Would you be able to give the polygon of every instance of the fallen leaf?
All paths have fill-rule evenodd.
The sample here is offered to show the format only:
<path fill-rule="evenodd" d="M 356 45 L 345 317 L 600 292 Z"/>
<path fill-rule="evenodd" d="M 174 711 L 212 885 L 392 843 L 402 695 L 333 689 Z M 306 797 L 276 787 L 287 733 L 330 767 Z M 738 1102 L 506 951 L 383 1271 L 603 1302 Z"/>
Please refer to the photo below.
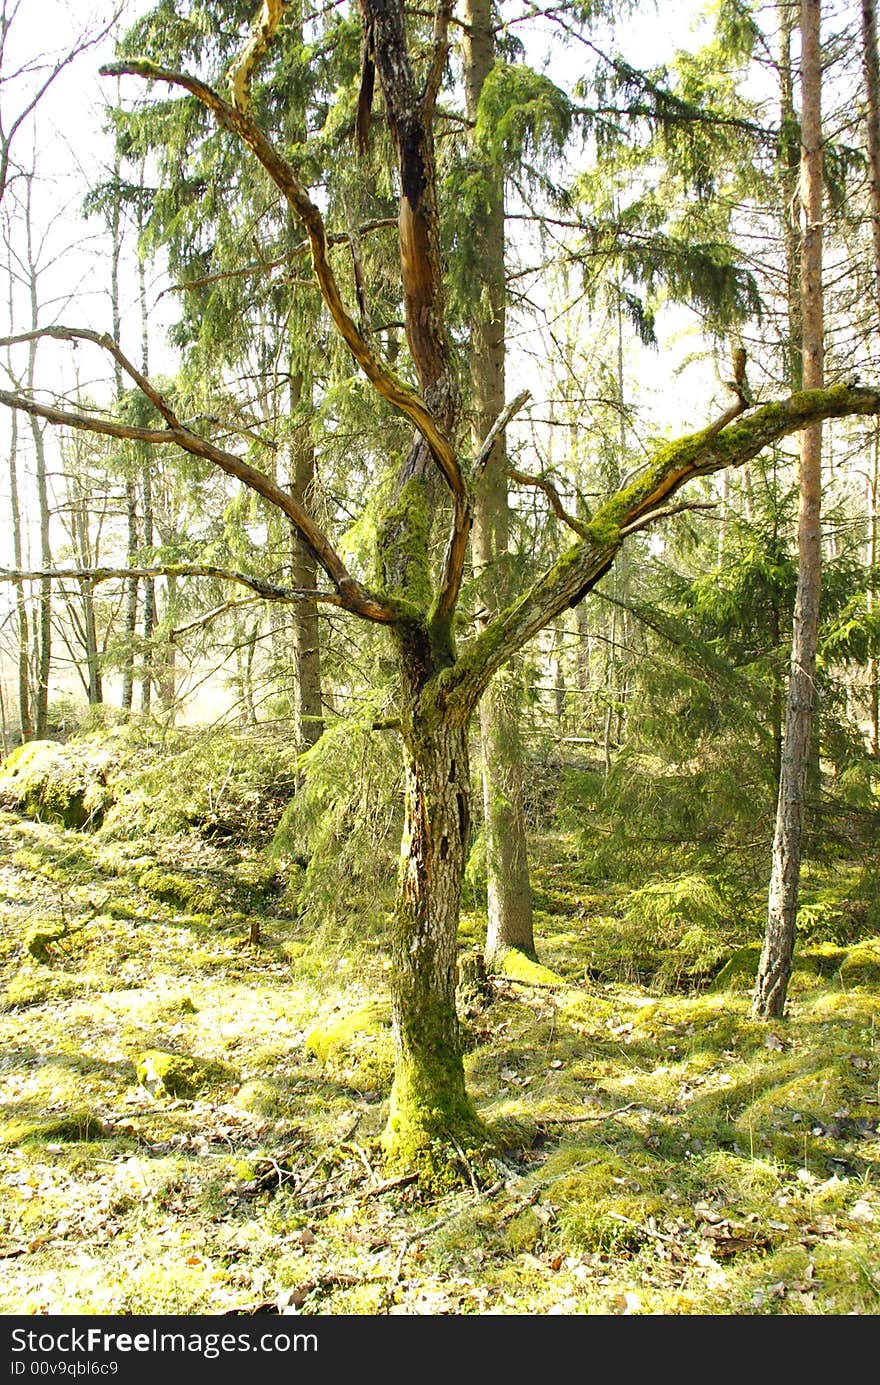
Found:
<path fill-rule="evenodd" d="M 863 1200 L 859 1200 L 852 1207 L 849 1214 L 851 1220 L 857 1223 L 866 1225 L 874 1222 L 875 1218 L 875 1214 L 873 1209 L 870 1204 Z"/>

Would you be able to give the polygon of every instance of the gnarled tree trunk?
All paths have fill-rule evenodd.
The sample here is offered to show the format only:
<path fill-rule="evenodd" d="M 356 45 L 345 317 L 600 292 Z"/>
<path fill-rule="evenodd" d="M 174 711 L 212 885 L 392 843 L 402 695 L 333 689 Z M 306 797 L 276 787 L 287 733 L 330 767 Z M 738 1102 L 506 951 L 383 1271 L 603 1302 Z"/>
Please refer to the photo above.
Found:
<path fill-rule="evenodd" d="M 386 1138 L 391 1164 L 410 1167 L 430 1159 L 432 1146 L 467 1145 L 480 1137 L 480 1126 L 465 1088 L 455 1000 L 458 925 L 461 888 L 469 830 L 468 722 L 443 715 L 435 709 L 413 711 L 403 734 L 405 762 L 405 820 L 398 893 L 392 939 L 394 982 L 392 995 L 396 1059 Z"/>

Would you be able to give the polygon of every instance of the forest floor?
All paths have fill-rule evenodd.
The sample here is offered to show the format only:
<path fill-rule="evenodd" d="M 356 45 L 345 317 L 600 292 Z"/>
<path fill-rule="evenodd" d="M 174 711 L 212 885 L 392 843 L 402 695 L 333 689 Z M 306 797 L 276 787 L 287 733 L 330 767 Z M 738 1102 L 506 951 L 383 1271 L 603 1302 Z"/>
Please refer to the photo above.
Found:
<path fill-rule="evenodd" d="M 342 947 L 310 946 L 295 917 L 282 915 L 247 850 L 189 835 L 115 840 L 4 812 L 0 814 L 0 1076 L 3 1104 L 0 1128 L 0 1314 L 873 1314 L 880 1311 L 880 988 L 877 965 L 804 969 L 793 978 L 789 1019 L 764 1025 L 750 1020 L 746 983 L 661 992 L 624 976 L 602 979 L 591 922 L 598 900 L 580 884 L 576 848 L 557 834 L 535 843 L 540 960 L 560 978 L 540 985 L 498 977 L 463 1009 L 468 1085 L 485 1120 L 507 1136 L 488 1186 L 462 1158 L 462 1188 L 429 1196 L 409 1180 L 384 1178 L 378 1141 L 386 1117 L 392 1058 L 387 1002 L 388 963 L 380 929 Z M 479 943 L 483 920 L 465 915 L 462 948 Z"/>

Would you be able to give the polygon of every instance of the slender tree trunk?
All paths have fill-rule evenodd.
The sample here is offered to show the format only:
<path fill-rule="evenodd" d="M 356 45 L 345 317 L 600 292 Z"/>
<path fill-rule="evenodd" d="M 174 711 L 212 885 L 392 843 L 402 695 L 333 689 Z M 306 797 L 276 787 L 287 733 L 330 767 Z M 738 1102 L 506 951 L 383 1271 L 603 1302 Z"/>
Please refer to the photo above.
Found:
<path fill-rule="evenodd" d="M 132 576 L 126 580 L 123 619 L 123 650 L 121 670 L 122 678 L 120 705 L 123 711 L 130 712 L 133 704 L 134 668 L 134 651 L 137 631 L 138 579 Z M 112 334 L 115 342 L 121 343 L 121 319 L 119 285 L 119 269 L 122 247 L 122 227 L 120 183 L 121 173 L 121 158 L 117 148 L 114 157 L 114 175 L 115 183 L 111 208 L 111 298 Z M 134 478 L 126 464 L 125 487 L 125 504 L 127 535 L 127 561 L 130 566 L 136 566 L 138 545 L 137 490 Z M 122 371 L 118 362 L 114 360 L 114 378 L 117 401 L 121 400 L 123 389 Z"/>
<path fill-rule="evenodd" d="M 783 1016 L 793 956 L 799 886 L 805 794 L 815 699 L 815 676 L 821 582 L 821 543 L 820 516 L 822 424 L 811 424 L 802 432 L 798 532 L 799 569 L 784 740 L 765 937 L 754 997 L 754 1014 L 763 1018 Z M 824 377 L 822 268 L 822 190 L 820 0 L 801 0 L 802 169 L 802 194 L 805 220 L 802 263 L 803 370 L 806 389 L 821 388 Z"/>
<path fill-rule="evenodd" d="M 787 332 L 784 347 L 785 372 L 789 386 L 793 391 L 803 387 L 803 342 L 801 268 L 802 244 L 798 213 L 801 170 L 801 130 L 794 103 L 794 82 L 791 51 L 795 6 L 792 0 L 779 0 L 778 9 L 779 33 L 780 129 L 778 159 L 786 280 Z"/>
<path fill-rule="evenodd" d="M 26 595 L 23 583 L 18 581 L 15 585 L 16 593 L 16 610 L 18 629 L 18 697 L 20 738 L 23 743 L 33 738 L 29 669 L 29 651 L 30 637 Z M 17 570 L 23 569 L 23 553 L 18 485 L 17 462 L 18 434 L 17 416 L 11 419 L 9 464 L 10 500 L 14 564 Z"/>
<path fill-rule="evenodd" d="M 875 426 L 872 451 L 873 455 L 871 475 L 868 484 L 868 557 L 872 578 L 867 594 L 867 608 L 870 615 L 876 611 L 876 599 L 873 585 L 880 555 L 878 543 L 878 511 L 880 507 L 880 427 Z M 875 654 L 868 660 L 868 691 L 871 745 L 871 751 L 874 756 L 880 755 L 880 671 L 879 662 Z"/>
<path fill-rule="evenodd" d="M 486 955 L 488 962 L 500 965 L 511 948 L 535 958 L 532 903 L 522 790 L 523 758 L 520 734 L 521 696 L 515 678 L 508 676 L 495 681 L 482 700 L 480 711 L 484 821 L 488 886 Z M 473 230 L 481 289 L 471 319 L 470 373 L 472 396 L 472 437 L 477 448 L 505 405 L 505 242 L 503 178 L 498 171 L 487 167 L 482 170 L 487 190 L 487 206 Z M 509 504 L 505 471 L 507 460 L 504 440 L 498 440 L 489 463 L 476 503 L 472 536 L 474 567 L 487 620 L 506 603 L 509 532 Z M 464 75 L 467 115 L 474 120 L 483 85 L 494 63 L 495 47 L 491 0 L 467 0 L 463 35 Z"/>
<path fill-rule="evenodd" d="M 143 638 L 143 649 L 140 691 L 140 707 L 142 711 L 149 711 L 151 703 L 153 668 L 153 640 L 156 624 L 155 580 L 147 577 L 144 581 L 142 630 Z M 148 562 L 154 539 L 152 485 L 151 458 L 146 456 L 141 472 L 143 540 Z"/>
<path fill-rule="evenodd" d="M 868 157 L 871 224 L 874 278 L 878 305 L 880 302 L 880 59 L 878 55 L 878 38 L 875 0 L 862 0 L 862 21 L 863 61 L 866 102 L 866 141 Z"/>
<path fill-rule="evenodd" d="M 873 268 L 876 312 L 880 313 L 880 64 L 875 0 L 862 0 L 862 27 L 864 82 L 866 97 L 866 142 L 868 158 Z M 880 430 L 875 430 L 874 438 L 872 479 L 869 484 L 869 554 L 872 573 L 876 570 L 878 558 L 878 462 L 880 458 Z M 880 672 L 875 655 L 868 662 L 868 687 L 872 754 L 880 756 Z M 876 604 L 872 584 L 868 590 L 868 610 L 873 613 Z"/>
<path fill-rule="evenodd" d="M 38 738 L 45 738 L 48 730 L 48 695 L 51 664 L 52 608 L 51 579 L 40 579 L 36 636 L 36 670 L 35 733 Z M 30 424 L 34 449 L 40 540 L 40 556 L 43 569 L 51 568 L 52 562 L 50 539 L 50 503 L 43 431 L 36 417 L 32 415 Z M 26 265 L 32 331 L 39 327 L 38 277 L 39 269 L 33 241 L 32 196 L 34 175 L 32 171 L 23 177 L 25 192 L 23 208 L 25 229 Z M 28 394 L 32 395 L 35 383 L 37 343 L 35 338 L 29 345 L 25 383 Z"/>
<path fill-rule="evenodd" d="M 144 580 L 143 621 L 143 654 L 140 703 L 141 710 L 148 711 L 151 704 L 154 650 L 153 641 L 157 620 L 155 582 L 151 577 Z M 148 557 L 154 543 L 153 485 L 152 468 L 152 458 L 147 448 L 144 452 L 141 470 L 141 483 L 143 522 L 143 541 Z M 149 320 L 147 306 L 144 257 L 138 256 L 139 295 L 141 314 L 141 370 L 146 377 L 149 373 Z M 143 208 L 139 220 L 139 232 L 143 231 Z"/>
<path fill-rule="evenodd" d="M 295 675 L 295 716 L 297 740 L 301 751 L 307 750 L 319 740 L 324 730 L 321 673 L 320 630 L 317 603 L 313 601 L 300 601 L 293 605 L 293 636 Z M 315 473 L 315 450 L 307 425 L 298 429 L 293 441 L 292 470 L 290 490 L 295 500 L 305 508 L 309 508 Z M 317 564 L 314 556 L 294 529 L 292 536 L 292 556 L 291 571 L 293 586 L 311 590 L 317 586 Z M 292 376 L 291 405 L 294 410 L 301 404 L 305 378 L 300 371 Z"/>
<path fill-rule="evenodd" d="M 101 704 L 103 697 L 93 583 L 84 578 L 80 583 L 80 599 L 82 618 L 78 625 L 78 632 L 81 636 L 85 652 L 87 700 L 90 706 Z M 69 478 L 68 489 L 71 512 L 71 528 L 77 565 L 84 570 L 96 564 L 89 537 L 87 498 L 78 477 L 75 473 Z M 78 466 L 80 461 L 78 441 L 74 443 L 74 466 Z"/>
<path fill-rule="evenodd" d="M 177 687 L 176 646 L 170 637 L 163 641 L 160 676 L 158 682 L 158 689 L 162 707 L 169 720 L 173 722 L 176 706 Z M 166 597 L 162 620 L 163 628 L 170 634 L 176 624 L 179 597 L 178 590 L 178 577 L 170 572 L 166 579 Z"/>

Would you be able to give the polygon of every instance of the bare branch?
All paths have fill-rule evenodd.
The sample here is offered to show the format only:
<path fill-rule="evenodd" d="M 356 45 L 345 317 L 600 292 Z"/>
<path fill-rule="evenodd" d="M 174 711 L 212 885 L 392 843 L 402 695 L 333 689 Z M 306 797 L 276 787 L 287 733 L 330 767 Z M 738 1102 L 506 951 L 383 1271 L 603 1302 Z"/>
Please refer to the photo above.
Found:
<path fill-rule="evenodd" d="M 345 602 L 338 594 L 319 590 L 285 587 L 239 571 L 206 564 L 166 564 L 146 567 L 118 567 L 104 566 L 89 568 L 13 569 L 0 568 L 0 582 L 75 580 L 97 584 L 108 580 L 151 579 L 162 577 L 206 577 L 238 583 L 254 591 L 259 598 L 287 604 L 303 601 L 318 601 L 346 609 Z M 226 603 L 224 609 L 232 605 L 241 603 Z"/>
<path fill-rule="evenodd" d="M 116 8 L 110 18 L 101 30 L 92 37 L 78 41 L 58 60 L 25 106 L 13 120 L 8 132 L 4 134 L 0 125 L 0 200 L 1 202 L 8 182 L 12 142 L 23 124 L 33 112 L 63 70 L 79 55 L 98 44 L 110 33 L 122 13 L 122 6 Z"/>
<path fill-rule="evenodd" d="M 220 271 L 185 282 L 173 285 L 163 290 L 158 296 L 160 298 L 170 292 L 186 292 L 227 280 L 260 274 L 283 266 L 300 255 L 308 252 L 311 246 L 307 240 L 299 243 L 284 255 L 270 260 L 263 260 L 232 270 Z M 375 230 L 396 227 L 398 223 L 396 217 L 374 218 L 356 227 L 358 238 Z M 327 243 L 331 246 L 349 243 L 349 234 L 344 232 L 327 233 Z"/>
<path fill-rule="evenodd" d="M 308 235 L 317 282 L 335 325 L 361 369 L 382 398 L 409 418 L 424 439 L 453 494 L 462 494 L 465 488 L 455 451 L 423 399 L 392 372 L 366 341 L 345 307 L 328 256 L 328 239 L 322 215 L 290 166 L 247 112 L 237 110 L 199 79 L 163 68 L 147 60 L 139 59 L 105 65 L 101 70 L 103 74 L 113 76 L 132 75 L 182 88 L 191 94 L 211 111 L 220 125 L 238 136 L 254 153 L 303 225 Z"/>
<path fill-rule="evenodd" d="M 0 389 L 0 403 L 58 425 L 119 438 L 156 444 L 174 444 L 190 454 L 211 462 L 261 496 L 287 516 L 295 526 L 305 543 L 338 591 L 343 607 L 366 619 L 385 624 L 395 623 L 397 610 L 367 589 L 349 573 L 327 537 L 311 517 L 290 495 L 267 476 L 240 458 L 199 436 L 177 421 L 168 403 L 163 398 L 161 411 L 168 421 L 167 429 L 147 429 L 119 423 L 114 420 L 54 408 Z M 153 386 L 149 398 L 157 394 Z"/>
<path fill-rule="evenodd" d="M 529 475 L 511 467 L 507 467 L 504 472 L 510 479 L 521 485 L 538 488 L 546 494 L 553 510 L 557 517 L 571 529 L 582 537 L 586 537 L 586 529 L 584 524 L 573 516 L 566 510 L 554 484 L 545 477 L 537 477 Z"/>
<path fill-rule="evenodd" d="M 474 483 L 478 482 L 490 459 L 495 443 L 512 419 L 532 396 L 530 390 L 524 390 L 508 403 L 493 424 L 483 442 L 473 464 L 473 475 Z"/>
<path fill-rule="evenodd" d="M 8 346 L 46 338 L 75 342 L 82 340 L 91 342 L 111 354 L 120 367 L 137 385 L 171 427 L 181 427 L 165 398 L 151 385 L 149 381 L 125 355 L 109 334 L 81 328 L 71 328 L 58 325 L 39 329 L 0 339 L 0 346 Z"/>
<path fill-rule="evenodd" d="M 448 31 L 453 7 L 453 0 L 437 0 L 434 11 L 431 60 L 422 97 L 422 110 L 428 118 L 432 117 L 441 84 L 449 49 Z"/>
<path fill-rule="evenodd" d="M 250 87 L 254 74 L 270 46 L 282 16 L 284 0 L 263 0 L 259 16 L 255 22 L 249 39 L 238 58 L 230 67 L 228 78 L 232 105 L 243 112 L 250 106 Z"/>
<path fill-rule="evenodd" d="M 437 617 L 442 621 L 450 617 L 458 601 L 473 518 L 473 504 L 468 495 L 456 499 L 451 530 L 444 557 L 443 572 L 435 608 Z M 489 431 L 476 457 L 473 468 L 473 478 L 476 483 L 484 471 L 496 442 L 510 421 L 531 396 L 527 390 L 517 395 L 503 410 Z"/>
<path fill-rule="evenodd" d="M 620 534 L 624 537 L 636 532 L 662 518 L 688 511 L 709 511 L 717 508 L 716 502 L 709 502 L 693 501 L 662 507 L 651 511 L 629 524 L 621 527 Z"/>

